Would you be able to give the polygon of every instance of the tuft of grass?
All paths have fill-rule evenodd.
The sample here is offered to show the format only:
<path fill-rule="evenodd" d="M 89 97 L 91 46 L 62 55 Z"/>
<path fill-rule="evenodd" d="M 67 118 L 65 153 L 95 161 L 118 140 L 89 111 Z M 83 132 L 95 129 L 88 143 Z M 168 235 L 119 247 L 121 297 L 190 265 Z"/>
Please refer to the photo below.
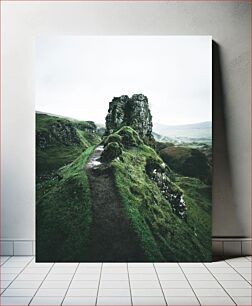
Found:
<path fill-rule="evenodd" d="M 91 198 L 88 180 L 85 170 L 86 164 L 95 147 L 93 146 L 85 150 L 78 158 L 68 165 L 62 168 L 58 171 L 57 175 L 48 180 L 37 185 L 36 206 L 36 253 L 38 261 L 46 262 L 53 261 L 59 261 L 63 262 L 70 261 L 85 261 L 88 257 L 87 253 L 88 249 L 90 225 L 92 220 L 91 203 Z"/>

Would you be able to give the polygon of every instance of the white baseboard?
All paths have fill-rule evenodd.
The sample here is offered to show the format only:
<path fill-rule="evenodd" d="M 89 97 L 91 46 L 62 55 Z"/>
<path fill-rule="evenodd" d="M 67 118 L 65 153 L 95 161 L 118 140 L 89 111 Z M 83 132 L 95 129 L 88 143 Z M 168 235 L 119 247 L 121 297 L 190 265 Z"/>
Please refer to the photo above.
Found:
<path fill-rule="evenodd" d="M 213 256 L 220 257 L 231 257 L 248 256 L 252 255 L 251 248 L 251 238 L 225 238 L 220 237 L 212 239 L 213 252 Z M 35 255 L 35 240 L 12 240 L 4 239 L 0 241 L 0 256 L 30 256 Z"/>

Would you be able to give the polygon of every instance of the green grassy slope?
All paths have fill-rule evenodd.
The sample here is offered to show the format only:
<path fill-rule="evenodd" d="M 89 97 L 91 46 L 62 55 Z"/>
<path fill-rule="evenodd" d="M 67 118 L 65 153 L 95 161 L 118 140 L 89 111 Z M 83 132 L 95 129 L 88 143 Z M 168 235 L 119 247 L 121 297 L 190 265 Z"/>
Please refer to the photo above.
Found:
<path fill-rule="evenodd" d="M 91 206 L 90 193 L 87 176 L 84 170 L 85 166 L 90 155 L 92 154 L 94 147 L 89 147 L 74 161 L 60 170 L 56 177 L 52 177 L 51 179 L 37 185 L 37 192 L 40 196 L 36 204 L 36 254 L 39 261 L 84 261 L 87 257 L 87 253 L 89 234 L 89 230 L 92 219 L 91 212 Z"/>
<path fill-rule="evenodd" d="M 183 192 L 188 210 L 188 215 L 187 222 L 182 220 L 172 212 L 171 206 L 168 202 L 162 195 L 156 183 L 148 177 L 145 170 L 146 160 L 151 158 L 154 160 L 161 160 L 155 151 L 146 145 L 142 144 L 137 147 L 124 148 L 120 157 L 111 161 L 115 171 L 116 184 L 120 194 L 127 213 L 131 221 L 136 234 L 141 242 L 143 248 L 149 261 L 196 261 L 201 260 L 207 261 L 211 260 L 211 201 L 209 187 L 197 179 L 184 178 L 175 174 L 171 175 Z"/>
<path fill-rule="evenodd" d="M 95 133 L 91 132 L 96 128 L 93 122 L 75 121 L 60 117 L 40 113 L 36 113 L 36 172 L 37 176 L 44 175 L 56 170 L 65 165 L 71 162 L 76 158 L 87 148 L 92 145 L 96 144 L 100 141 L 100 137 Z"/>
<path fill-rule="evenodd" d="M 100 141 L 100 137 L 94 132 L 96 126 L 91 122 L 85 122 L 75 121 L 60 117 L 40 113 L 36 115 L 36 250 L 37 260 L 42 261 L 82 261 L 86 259 L 87 254 L 90 224 L 92 219 L 91 208 L 91 199 L 88 181 L 85 171 L 86 163 L 96 144 Z"/>

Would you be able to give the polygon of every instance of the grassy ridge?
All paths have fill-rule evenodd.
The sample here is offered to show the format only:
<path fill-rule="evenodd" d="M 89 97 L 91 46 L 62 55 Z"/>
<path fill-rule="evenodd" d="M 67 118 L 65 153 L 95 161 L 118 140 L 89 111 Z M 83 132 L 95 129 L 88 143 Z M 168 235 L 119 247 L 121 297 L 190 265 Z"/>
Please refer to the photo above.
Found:
<path fill-rule="evenodd" d="M 37 230 L 36 235 L 37 240 L 36 247 L 36 254 L 40 261 L 85 261 L 87 257 L 90 224 L 92 220 L 90 193 L 87 176 L 84 169 L 89 157 L 94 150 L 94 146 L 89 148 L 84 152 L 74 161 L 60 170 L 60 179 L 57 177 L 43 183 L 37 185 L 37 189 L 41 196 L 37 201 L 36 216 L 36 226 Z M 41 194 L 41 189 L 44 194 Z"/>
<path fill-rule="evenodd" d="M 59 168 L 68 164 L 78 157 L 84 150 L 100 141 L 100 137 L 95 133 L 92 132 L 95 127 L 94 123 L 82 121 L 75 121 L 60 117 L 40 113 L 36 113 L 36 175 L 38 176 L 47 174 L 57 170 Z M 45 144 L 41 147 L 42 139 Z"/>
<path fill-rule="evenodd" d="M 209 193 L 203 189 L 207 187 L 197 179 L 187 180 L 179 180 L 180 176 L 176 176 L 178 184 L 183 190 L 188 209 L 188 223 L 182 220 L 172 213 L 171 206 L 163 197 L 158 187 L 145 173 L 145 166 L 147 158 L 160 159 L 154 150 L 144 145 L 138 147 L 124 150 L 120 158 L 113 161 L 112 164 L 115 170 L 116 184 L 126 210 L 136 233 L 141 242 L 143 248 L 149 261 L 192 261 L 203 260 L 207 261 L 211 260 L 211 240 L 206 238 L 211 236 L 210 200 Z M 205 203 L 198 202 L 198 201 L 204 193 Z M 194 227 L 197 223 L 197 229 Z"/>

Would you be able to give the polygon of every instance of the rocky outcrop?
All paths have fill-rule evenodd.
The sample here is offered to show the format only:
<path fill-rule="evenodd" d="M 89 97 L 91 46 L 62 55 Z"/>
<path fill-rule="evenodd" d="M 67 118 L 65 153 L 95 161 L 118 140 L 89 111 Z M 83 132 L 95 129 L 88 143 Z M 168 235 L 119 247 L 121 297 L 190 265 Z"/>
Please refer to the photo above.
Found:
<path fill-rule="evenodd" d="M 152 135 L 152 118 L 148 102 L 148 98 L 142 94 L 135 94 L 130 98 L 126 95 L 119 97 L 115 97 L 109 104 L 109 108 L 108 113 L 106 117 L 106 128 L 105 135 L 109 135 L 124 126 L 129 126 L 133 128 L 138 134 L 140 138 L 144 140 L 146 143 L 150 144 L 154 139 Z"/>
<path fill-rule="evenodd" d="M 79 145 L 80 143 L 80 139 L 77 134 L 75 129 L 71 123 L 63 123 L 59 121 L 54 123 L 49 126 L 47 130 L 43 131 L 43 130 L 37 132 L 36 135 L 36 143 L 39 148 L 43 150 L 51 144 L 60 143 L 66 145 Z"/>
<path fill-rule="evenodd" d="M 170 204 L 174 213 L 182 219 L 186 221 L 187 219 L 187 209 L 186 204 L 183 198 L 183 193 L 169 178 L 169 168 L 165 164 L 155 160 L 149 159 L 146 164 L 146 172 L 150 179 L 156 183 L 160 190 L 163 196 Z"/>

